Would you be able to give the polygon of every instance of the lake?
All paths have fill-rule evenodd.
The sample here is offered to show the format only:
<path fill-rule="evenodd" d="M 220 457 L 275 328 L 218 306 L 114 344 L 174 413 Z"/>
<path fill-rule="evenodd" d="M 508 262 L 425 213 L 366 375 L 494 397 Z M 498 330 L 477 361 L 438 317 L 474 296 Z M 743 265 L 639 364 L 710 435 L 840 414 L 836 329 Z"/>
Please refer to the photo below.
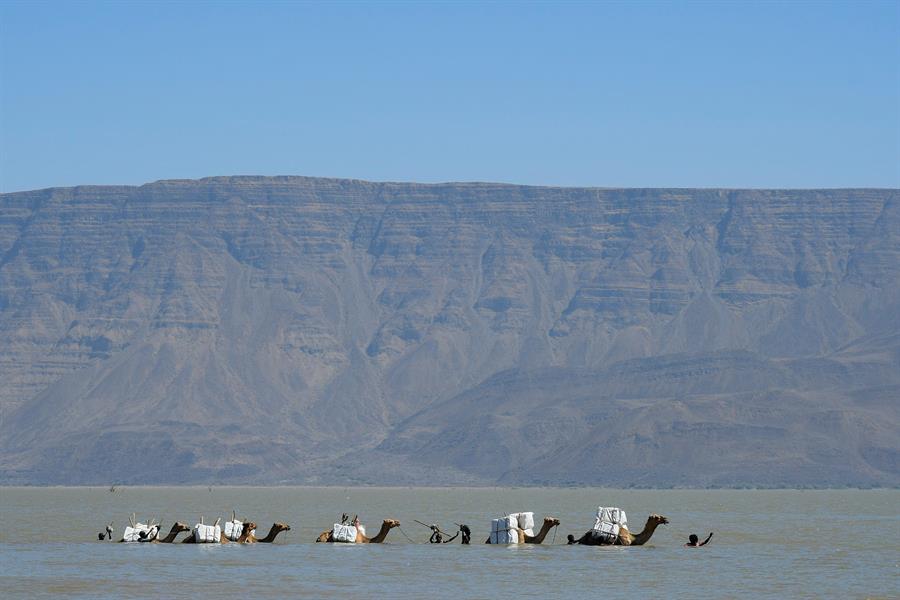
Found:
<path fill-rule="evenodd" d="M 506 488 L 124 487 L 112 492 L 105 488 L 54 488 L 0 488 L 0 593 L 1 597 L 180 598 L 214 596 L 218 598 L 272 597 L 507 598 L 589 595 L 615 598 L 690 596 L 723 598 L 794 597 L 900 598 L 900 490 L 651 490 Z M 203 514 L 207 523 L 232 515 L 256 521 L 261 538 L 275 520 L 293 526 L 273 544 L 240 545 L 124 544 L 97 541 L 97 533 L 113 519 L 118 540 L 132 511 L 142 520 L 161 518 L 166 532 L 176 519 L 194 525 Z M 639 531 L 650 512 L 662 513 L 670 519 L 644 547 L 599 547 L 565 546 L 566 534 L 582 535 L 592 524 L 597 504 L 624 508 L 632 530 Z M 561 526 L 541 546 L 507 547 L 484 545 L 492 517 L 525 510 L 561 519 Z M 402 527 L 391 531 L 383 545 L 314 544 L 315 537 L 344 513 L 358 514 L 372 536 L 384 518 L 400 519 Z M 415 523 L 415 518 L 455 532 L 454 522 L 469 524 L 473 532 L 473 545 L 428 545 L 429 530 Z M 682 548 L 691 532 L 703 536 L 714 530 L 712 543 L 703 549 Z"/>

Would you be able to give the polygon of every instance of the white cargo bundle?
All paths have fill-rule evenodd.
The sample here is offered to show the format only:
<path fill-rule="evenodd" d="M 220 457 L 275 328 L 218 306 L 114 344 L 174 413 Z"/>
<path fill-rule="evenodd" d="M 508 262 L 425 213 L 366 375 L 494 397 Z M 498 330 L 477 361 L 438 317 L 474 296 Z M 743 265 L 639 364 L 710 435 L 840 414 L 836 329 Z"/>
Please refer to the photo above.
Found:
<path fill-rule="evenodd" d="M 146 541 L 148 542 L 153 540 L 157 537 L 159 530 L 158 525 L 151 525 L 139 523 L 135 523 L 134 527 L 126 526 L 123 537 L 123 541 L 130 543 Z"/>
<path fill-rule="evenodd" d="M 508 516 L 492 520 L 490 539 L 491 544 L 519 544 L 518 527 L 518 515 L 508 515 Z"/>
<path fill-rule="evenodd" d="M 196 543 L 220 543 L 222 530 L 219 525 L 205 525 L 201 523 L 195 525 L 193 532 L 194 539 Z"/>
<path fill-rule="evenodd" d="M 616 507 L 603 507 L 598 507 L 593 529 L 600 530 L 600 525 L 603 523 L 609 523 L 617 525 L 620 527 L 627 527 L 627 517 L 624 511 Z"/>
<path fill-rule="evenodd" d="M 616 524 L 607 522 L 603 522 L 599 524 L 599 526 L 594 528 L 594 531 L 598 533 L 601 538 L 607 543 L 614 544 L 619 536 L 620 526 Z"/>
<path fill-rule="evenodd" d="M 224 531 L 225 537 L 232 541 L 237 541 L 243 533 L 243 523 L 239 521 L 235 520 L 225 522 Z"/>
<path fill-rule="evenodd" d="M 140 533 L 145 525 L 138 523 L 136 527 L 126 526 L 123 536 L 123 541 L 128 543 L 139 542 L 140 540 Z"/>
<path fill-rule="evenodd" d="M 346 525 L 335 523 L 333 527 L 332 538 L 334 542 L 345 543 L 355 543 L 357 536 L 357 527 L 350 525 Z"/>
<path fill-rule="evenodd" d="M 522 512 L 517 514 L 519 528 L 528 531 L 533 529 L 535 524 L 534 519 L 534 512 Z"/>
<path fill-rule="evenodd" d="M 625 512 L 618 508 L 614 507 L 604 507 L 600 506 L 597 510 L 595 521 L 593 528 L 605 542 L 612 544 L 617 541 L 620 531 L 623 527 L 627 529 L 627 518 Z"/>

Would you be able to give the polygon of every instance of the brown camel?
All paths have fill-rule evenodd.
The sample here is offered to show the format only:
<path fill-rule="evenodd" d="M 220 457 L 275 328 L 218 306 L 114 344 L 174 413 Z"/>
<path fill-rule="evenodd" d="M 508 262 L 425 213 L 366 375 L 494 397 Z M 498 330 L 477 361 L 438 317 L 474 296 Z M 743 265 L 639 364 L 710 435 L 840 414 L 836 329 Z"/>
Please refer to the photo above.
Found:
<path fill-rule="evenodd" d="M 580 538 L 576 540 L 570 535 L 569 544 L 596 545 L 606 545 L 637 546 L 642 545 L 648 542 L 658 526 L 668 524 L 668 519 L 662 515 L 656 514 L 651 514 L 648 518 L 643 530 L 639 533 L 633 535 L 624 525 L 620 528 L 618 536 L 615 542 L 611 544 L 603 540 L 601 536 L 596 535 L 593 530 L 589 531 Z"/>
<path fill-rule="evenodd" d="M 249 522 L 244 524 L 243 532 L 237 542 L 250 544 L 253 543 L 273 543 L 278 534 L 284 531 L 290 531 L 291 527 L 284 523 L 277 522 L 273 524 L 268 534 L 263 538 L 257 538 L 253 532 L 256 528 L 256 523 Z"/>
<path fill-rule="evenodd" d="M 158 534 L 153 540 L 141 540 L 141 543 L 173 543 L 178 534 L 186 531 L 190 531 L 190 527 L 185 524 L 177 521 L 172 527 L 169 533 L 163 538 L 159 538 Z M 126 543 L 124 538 L 118 541 L 120 543 Z"/>
<path fill-rule="evenodd" d="M 546 536 L 552 528 L 558 526 L 560 522 L 559 518 L 550 517 L 545 517 L 541 528 L 537 535 L 533 536 L 529 536 L 520 528 L 516 528 L 518 533 L 518 544 L 541 544 L 544 540 Z M 485 543 L 490 545 L 490 536 Z"/>
<path fill-rule="evenodd" d="M 357 536 L 354 543 L 382 543 L 391 529 L 400 526 L 400 521 L 392 519 L 385 519 L 382 524 L 381 528 L 377 535 L 371 538 L 366 537 L 357 527 Z M 321 542 L 334 543 L 332 529 L 321 533 L 315 542 Z"/>

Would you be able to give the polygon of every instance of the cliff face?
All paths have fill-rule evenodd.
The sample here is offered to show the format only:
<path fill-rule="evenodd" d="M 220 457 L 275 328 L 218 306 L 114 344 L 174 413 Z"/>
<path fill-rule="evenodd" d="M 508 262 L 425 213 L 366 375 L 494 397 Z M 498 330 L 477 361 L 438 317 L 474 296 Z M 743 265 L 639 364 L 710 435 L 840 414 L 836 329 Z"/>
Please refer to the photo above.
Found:
<path fill-rule="evenodd" d="M 139 187 L 80 187 L 0 195 L 0 469 L 5 482 L 428 482 L 589 483 L 657 485 L 900 484 L 900 190 L 625 190 L 542 188 L 487 184 L 417 185 L 306 178 L 237 177 L 159 182 Z"/>

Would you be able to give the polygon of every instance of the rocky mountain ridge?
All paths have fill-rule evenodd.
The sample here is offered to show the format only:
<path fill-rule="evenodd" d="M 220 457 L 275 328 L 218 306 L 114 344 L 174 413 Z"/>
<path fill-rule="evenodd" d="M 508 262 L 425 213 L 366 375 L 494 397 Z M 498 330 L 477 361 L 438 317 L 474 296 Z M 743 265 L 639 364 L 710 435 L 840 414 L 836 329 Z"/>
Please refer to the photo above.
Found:
<path fill-rule="evenodd" d="M 425 185 L 295 177 L 224 177 L 190 181 L 41 190 L 0 195 L 0 478 L 7 483 L 211 482 L 516 483 L 642 485 L 899 485 L 900 465 L 900 190 L 769 190 L 553 188 L 474 183 Z"/>

